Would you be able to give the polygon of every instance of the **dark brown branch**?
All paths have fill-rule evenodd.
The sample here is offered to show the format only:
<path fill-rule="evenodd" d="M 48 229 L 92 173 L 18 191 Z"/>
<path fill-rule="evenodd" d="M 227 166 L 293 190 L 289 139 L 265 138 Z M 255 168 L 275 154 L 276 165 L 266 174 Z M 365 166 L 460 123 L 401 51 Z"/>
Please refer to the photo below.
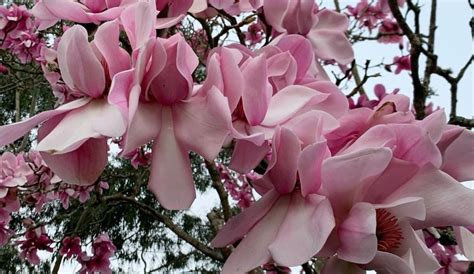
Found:
<path fill-rule="evenodd" d="M 474 128 L 474 119 L 470 119 L 459 116 L 454 116 L 456 117 L 451 117 L 450 121 L 448 122 L 451 124 L 460 126 L 465 127 L 469 129 L 470 129 Z"/>
<path fill-rule="evenodd" d="M 206 161 L 205 163 L 210 175 L 212 181 L 212 185 L 218 194 L 221 203 L 224 219 L 227 222 L 230 218 L 232 216 L 231 209 L 229 204 L 228 195 L 222 184 L 220 176 L 216 169 L 214 164 L 210 162 Z"/>
<path fill-rule="evenodd" d="M 435 37 L 437 25 L 436 27 L 437 0 L 432 0 L 431 5 L 430 21 L 429 26 L 428 42 L 428 46 L 427 50 L 430 54 L 434 54 Z M 423 81 L 424 90 L 427 91 L 430 89 L 431 76 L 437 63 L 435 58 L 427 58 Z"/>
<path fill-rule="evenodd" d="M 216 260 L 223 262 L 224 258 L 220 252 L 209 247 L 195 238 L 193 237 L 175 224 L 172 219 L 164 215 L 157 211 L 153 208 L 136 200 L 135 198 L 121 195 L 114 195 L 112 196 L 104 197 L 103 201 L 110 202 L 116 201 L 123 202 L 132 204 L 136 206 L 141 210 L 146 213 L 160 222 L 164 225 L 179 237 L 198 250 L 209 257 Z"/>
<path fill-rule="evenodd" d="M 398 6 L 397 0 L 388 0 L 389 5 L 392 13 L 398 24 L 402 30 L 409 40 L 411 47 L 410 51 L 411 57 L 411 68 L 414 91 L 413 89 L 414 98 L 413 101 L 416 113 L 416 117 L 419 119 L 423 119 L 425 115 L 424 109 L 425 109 L 426 98 L 428 93 L 420 79 L 419 70 L 419 59 L 420 55 L 423 50 L 421 38 L 419 34 L 419 16 L 416 14 L 419 13 L 419 8 L 415 6 L 409 1 L 412 5 L 411 9 L 413 9 L 415 13 L 415 23 L 417 32 L 416 33 L 410 28 L 400 10 Z"/>

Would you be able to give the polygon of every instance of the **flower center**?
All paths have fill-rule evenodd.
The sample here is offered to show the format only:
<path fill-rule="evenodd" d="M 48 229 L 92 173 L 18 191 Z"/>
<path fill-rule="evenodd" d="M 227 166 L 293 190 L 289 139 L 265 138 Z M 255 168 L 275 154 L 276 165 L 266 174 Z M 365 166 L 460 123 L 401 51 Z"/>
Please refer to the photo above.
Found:
<path fill-rule="evenodd" d="M 398 223 L 398 219 L 385 209 L 376 209 L 376 219 L 377 223 L 376 232 L 378 243 L 377 250 L 385 252 L 400 247 L 403 237 L 401 228 Z"/>

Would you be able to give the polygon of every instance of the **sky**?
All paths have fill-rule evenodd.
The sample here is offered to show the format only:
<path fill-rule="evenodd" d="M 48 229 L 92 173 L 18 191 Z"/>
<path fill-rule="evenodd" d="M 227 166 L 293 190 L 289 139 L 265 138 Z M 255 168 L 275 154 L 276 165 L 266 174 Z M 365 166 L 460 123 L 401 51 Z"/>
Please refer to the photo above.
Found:
<path fill-rule="evenodd" d="M 470 29 L 468 24 L 473 14 L 466 0 L 438 0 L 438 27 L 435 48 L 435 52 L 439 57 L 439 65 L 444 68 L 451 68 L 456 74 L 474 52 Z M 359 64 L 363 64 L 366 59 L 372 59 L 374 64 L 384 59 L 387 64 L 395 56 L 401 55 L 398 45 L 382 45 L 376 42 L 364 42 L 355 45 L 355 56 Z M 400 88 L 401 92 L 411 97 L 412 87 L 410 75 L 405 71 L 398 75 L 381 70 L 382 77 L 369 79 L 364 88 L 370 93 L 375 85 L 381 83 L 386 87 L 387 91 L 391 91 L 396 88 Z M 474 118 L 473 71 L 472 65 L 459 85 L 458 96 L 458 115 L 468 118 Z M 450 113 L 450 97 L 449 86 L 441 77 L 433 76 L 431 84 L 437 95 L 427 99 L 434 103 L 435 107 L 440 106 Z M 218 195 L 211 189 L 198 197 L 189 211 L 205 219 L 207 214 L 218 202 Z M 421 26 L 424 31 L 428 30 L 429 6 L 430 1 L 420 0 L 422 4 L 428 6 L 422 9 L 421 20 Z M 70 273 L 79 269 L 76 264 L 67 263 L 61 267 L 60 273 Z M 333 0 L 322 0 L 322 7 L 334 8 Z M 339 0 L 342 8 L 348 4 L 356 5 L 358 1 Z M 474 182 L 464 184 L 474 189 Z M 142 269 L 142 266 L 131 266 L 130 269 Z M 117 265 L 114 261 L 111 265 Z M 153 256 L 157 254 L 149 254 Z"/>

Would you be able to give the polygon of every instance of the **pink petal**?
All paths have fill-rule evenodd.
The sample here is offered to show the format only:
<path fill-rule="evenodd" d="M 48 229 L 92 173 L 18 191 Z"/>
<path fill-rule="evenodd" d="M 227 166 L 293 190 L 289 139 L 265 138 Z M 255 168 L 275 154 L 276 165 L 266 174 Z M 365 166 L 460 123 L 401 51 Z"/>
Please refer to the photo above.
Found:
<path fill-rule="evenodd" d="M 268 83 L 267 76 L 265 57 L 262 55 L 248 60 L 245 67 L 242 72 L 244 77 L 246 86 L 243 91 L 242 99 L 245 115 L 250 125 L 259 125 L 263 120 L 267 111 L 272 93 L 270 84 Z"/>
<path fill-rule="evenodd" d="M 368 264 L 364 265 L 363 269 L 364 268 L 370 270 L 374 270 L 381 274 L 415 274 L 414 270 L 408 265 L 408 263 L 398 256 L 390 253 L 378 251 L 374 259 Z"/>
<path fill-rule="evenodd" d="M 399 187 L 404 184 L 412 178 L 416 173 L 419 169 L 416 164 L 394 158 L 392 158 L 389 165 L 381 175 L 372 184 L 369 189 L 366 190 L 363 200 L 374 204 L 381 203 L 392 193 Z"/>
<path fill-rule="evenodd" d="M 66 31 L 62 37 L 58 47 L 58 62 L 62 77 L 68 87 L 76 91 L 86 94 L 91 97 L 96 98 L 102 95 L 105 88 L 105 73 L 103 68 L 93 51 L 88 41 L 88 35 L 86 29 L 79 25 L 75 25 Z"/>
<path fill-rule="evenodd" d="M 152 165 L 148 187 L 155 195 L 164 208 L 171 209 L 185 209 L 190 207 L 195 198 L 195 193 L 193 177 L 190 168 L 190 162 L 188 152 L 176 141 L 174 126 L 172 118 L 171 109 L 167 108 L 163 108 L 162 117 L 162 125 L 159 137 L 155 141 L 152 148 L 153 154 Z"/>
<path fill-rule="evenodd" d="M 154 35 L 155 29 L 155 22 L 157 14 L 154 1 L 149 1 L 148 3 L 144 2 L 139 2 L 126 8 L 120 15 L 120 20 L 127 34 L 127 36 L 133 49 L 139 48 Z"/>
<path fill-rule="evenodd" d="M 135 149 L 144 145 L 159 136 L 161 128 L 162 110 L 162 106 L 156 103 L 150 103 L 140 102 L 133 118 L 130 122 L 126 133 L 124 137 L 124 142 L 122 154 L 126 155 Z"/>
<path fill-rule="evenodd" d="M 53 117 L 70 111 L 81 107 L 87 104 L 91 101 L 89 98 L 80 98 L 82 99 L 75 100 L 67 104 L 65 104 L 53 110 L 45 111 L 38 114 L 30 118 L 20 122 L 12 124 L 0 126 L 0 147 L 11 143 L 24 135 L 34 127 L 43 122 Z"/>
<path fill-rule="evenodd" d="M 97 30 L 94 37 L 94 44 L 98 49 L 103 56 L 107 64 L 108 72 L 111 79 L 114 75 L 122 71 L 126 70 L 130 68 L 131 62 L 130 57 L 126 51 L 119 46 L 119 36 L 120 32 L 118 19 L 113 21 L 107 22 L 101 25 Z"/>
<path fill-rule="evenodd" d="M 463 255 L 470 260 L 474 260 L 474 234 L 470 231 L 467 229 L 463 227 L 457 226 L 458 227 L 454 227 L 455 237 L 456 235 L 456 241 Z"/>
<path fill-rule="evenodd" d="M 427 211 L 426 220 L 422 222 L 413 222 L 413 226 L 417 229 L 441 226 L 465 226 L 474 225 L 474 219 L 470 216 L 474 209 L 474 190 L 464 187 L 447 174 L 437 169 L 430 165 L 426 165 L 409 181 L 407 182 L 387 198 L 393 200 L 409 196 L 412 197 L 423 197 Z"/>
<path fill-rule="evenodd" d="M 334 58 L 339 64 L 344 65 L 349 64 L 354 58 L 354 53 L 351 45 L 345 36 L 344 32 L 337 32 L 330 30 L 325 30 L 313 29 L 308 33 L 307 38 L 311 41 L 316 55 L 321 58 L 329 60 Z"/>
<path fill-rule="evenodd" d="M 358 138 L 355 142 L 345 149 L 344 149 L 338 153 L 340 155 L 350 153 L 357 151 L 362 150 L 369 147 L 372 148 L 379 148 L 386 147 L 391 149 L 395 147 L 397 141 L 397 137 L 395 131 L 391 128 L 384 125 L 378 125 L 371 128 Z"/>
<path fill-rule="evenodd" d="M 385 148 L 369 149 L 361 150 L 357 152 L 345 155 L 331 157 L 323 162 L 322 172 L 323 190 L 328 196 L 331 201 L 336 214 L 341 214 L 340 210 L 347 210 L 351 208 L 353 202 L 361 198 L 361 191 L 372 183 L 387 167 L 391 159 L 392 155 L 390 150 Z M 346 197 L 343 199 L 340 197 Z"/>
<path fill-rule="evenodd" d="M 321 274 L 333 274 L 337 273 L 344 274 L 366 274 L 366 271 L 361 269 L 355 264 L 354 264 L 338 259 L 337 256 L 333 256 L 328 259 L 324 265 L 322 271 L 321 269 Z"/>
<path fill-rule="evenodd" d="M 298 172 L 300 181 L 301 193 L 304 197 L 310 194 L 315 194 L 319 189 L 321 185 L 321 170 L 323 161 L 331 155 L 327 147 L 326 142 L 320 142 L 308 146 L 303 150 L 298 160 Z"/>
<path fill-rule="evenodd" d="M 275 239 L 279 230 L 279 228 L 285 217 L 289 206 L 290 196 L 287 195 L 282 197 L 274 204 L 272 208 L 250 231 L 228 258 L 222 270 L 222 273 L 237 273 L 246 272 L 251 270 L 270 261 L 271 257 L 268 247 Z"/>
<path fill-rule="evenodd" d="M 338 87 L 331 82 L 327 81 L 315 81 L 304 85 L 308 87 L 320 92 L 325 93 L 330 95 L 323 103 L 317 105 L 317 109 L 323 111 L 327 112 L 336 118 L 339 118 L 347 113 L 349 108 L 348 104 L 348 100 Z"/>
<path fill-rule="evenodd" d="M 339 123 L 337 119 L 325 112 L 316 110 L 312 110 L 305 113 L 299 115 L 283 124 L 284 127 L 291 129 L 294 133 L 300 140 L 304 146 L 320 141 L 325 135 L 339 127 Z"/>
<path fill-rule="evenodd" d="M 229 220 L 219 231 L 215 238 L 212 240 L 211 245 L 214 247 L 224 247 L 235 242 L 240 239 L 258 222 L 263 218 L 279 198 L 279 194 L 275 191 L 270 191 L 260 199 L 251 206 Z"/>
<path fill-rule="evenodd" d="M 214 85 L 228 98 L 230 110 L 233 111 L 237 106 L 242 95 L 244 87 L 244 81 L 242 73 L 237 65 L 242 57 L 238 50 L 222 47 L 224 48 L 220 48 L 219 52 L 212 55 L 209 59 L 207 69 L 208 73 L 205 81 L 202 87 L 203 90 L 210 90 Z M 235 56 L 240 54 L 240 58 Z"/>
<path fill-rule="evenodd" d="M 413 229 L 408 223 L 409 222 L 398 222 L 402 230 L 403 239 L 401 241 L 401 246 L 393 252 L 401 256 L 409 250 L 413 257 L 413 261 L 416 273 L 432 273 L 440 267 L 437 260 L 434 255 L 426 245 L 423 239 L 420 238 Z"/>
<path fill-rule="evenodd" d="M 103 136 L 112 137 L 119 137 L 125 132 L 126 126 L 125 122 L 122 118 L 118 109 L 114 106 L 109 104 L 104 100 L 93 100 L 88 104 L 83 107 L 70 111 L 64 117 L 53 130 L 38 143 L 37 150 L 53 153 L 66 153 L 75 149 L 90 138 L 99 138 Z"/>
<path fill-rule="evenodd" d="M 337 252 L 339 258 L 348 261 L 359 264 L 365 264 L 370 262 L 375 257 L 377 249 L 376 225 L 376 215 L 374 207 L 370 204 L 366 203 L 357 203 L 352 208 L 349 214 L 340 225 L 338 229 L 338 234 L 340 242 L 340 246 Z"/>
<path fill-rule="evenodd" d="M 311 43 L 301 35 L 287 35 L 277 42 L 276 46 L 282 50 L 283 52 L 287 51 L 291 53 L 291 54 L 295 59 L 297 63 L 297 73 L 296 77 L 300 78 L 304 77 L 310 66 L 312 62 L 313 57 L 313 53 Z"/>
<path fill-rule="evenodd" d="M 434 143 L 438 143 L 441 138 L 444 130 L 447 123 L 447 119 L 444 110 L 438 110 L 426 117 L 422 120 L 418 122 L 418 126 L 419 125 L 427 131 L 430 138 Z"/>
<path fill-rule="evenodd" d="M 327 9 L 326 9 L 319 11 L 317 14 L 318 21 L 315 27 L 315 28 L 320 29 L 325 29 L 333 31 L 338 31 L 343 33 L 347 31 L 349 25 L 349 21 L 346 15 Z"/>
<path fill-rule="evenodd" d="M 206 96 L 196 96 L 188 100 L 173 107 L 173 115 L 176 138 L 179 140 L 180 144 L 191 150 L 196 152 L 201 155 L 206 159 L 210 161 L 214 159 L 220 151 L 222 146 L 232 127 L 230 110 L 229 112 L 227 99 L 215 87 L 207 92 Z"/>
<path fill-rule="evenodd" d="M 300 196 L 300 192 L 293 192 L 288 211 L 284 220 L 273 243 L 268 247 L 273 259 L 278 265 L 291 266 L 296 266 L 304 263 L 308 261 L 321 249 L 335 225 L 335 222 L 331 206 L 328 200 L 322 196 L 310 194 L 306 199 Z"/>
<path fill-rule="evenodd" d="M 40 153 L 48 167 L 66 183 L 78 185 L 89 185 L 95 183 L 102 173 L 108 162 L 107 155 L 108 146 L 105 138 L 101 138 L 99 139 L 90 139 L 86 141 L 80 146 L 73 151 L 63 154 L 57 155 L 53 155 L 46 153 Z M 38 139 L 42 139 L 46 135 L 56 126 L 58 118 L 44 123 L 38 132 Z"/>
<path fill-rule="evenodd" d="M 289 86 L 281 90 L 272 97 L 269 103 L 268 110 L 262 123 L 265 126 L 275 126 L 284 122 L 291 118 L 308 103 L 317 104 L 323 101 L 328 97 L 326 94 L 317 92 L 315 90 L 302 86 L 295 85 L 293 86 Z"/>
<path fill-rule="evenodd" d="M 279 33 L 285 32 L 285 29 L 282 27 L 284 16 L 288 8 L 289 2 L 285 0 L 264 0 L 263 9 L 265 16 L 265 18 L 270 25 L 276 30 L 274 31 L 281 32 Z"/>
<path fill-rule="evenodd" d="M 463 130 L 459 136 L 447 146 L 443 153 L 443 164 L 441 168 L 442 170 L 450 175 L 454 178 L 459 181 L 463 181 L 474 180 L 474 133 L 471 131 Z"/>
<path fill-rule="evenodd" d="M 240 173 L 245 173 L 250 171 L 256 167 L 264 158 L 270 150 L 270 146 L 268 142 L 266 142 L 262 145 L 258 146 L 251 142 L 244 140 L 237 140 L 235 144 L 229 168 L 236 171 Z"/>
<path fill-rule="evenodd" d="M 271 181 L 278 192 L 283 194 L 290 193 L 293 189 L 296 183 L 297 167 L 297 162 L 301 149 L 298 138 L 288 129 L 282 128 L 277 131 L 274 137 L 272 145 L 272 158 L 264 177 L 264 179 Z"/>
<path fill-rule="evenodd" d="M 38 27 L 38 30 L 44 30 L 56 24 L 59 20 L 60 19 L 48 10 L 43 1 L 38 1 L 32 9 L 31 12 L 38 20 L 40 23 Z"/>

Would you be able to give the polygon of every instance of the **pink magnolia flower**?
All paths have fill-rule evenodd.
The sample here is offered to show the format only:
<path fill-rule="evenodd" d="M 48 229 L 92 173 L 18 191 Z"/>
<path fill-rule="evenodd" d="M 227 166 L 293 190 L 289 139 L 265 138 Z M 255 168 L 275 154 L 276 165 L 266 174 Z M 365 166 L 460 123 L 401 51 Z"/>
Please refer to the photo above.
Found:
<path fill-rule="evenodd" d="M 474 198 L 474 191 L 457 184 L 455 179 L 442 171 L 442 156 L 436 145 L 440 139 L 446 123 L 444 113 L 440 112 L 423 120 L 407 124 L 396 124 L 378 125 L 371 128 L 362 135 L 352 144 L 324 163 L 326 165 L 336 165 L 339 170 L 344 170 L 353 176 L 363 175 L 365 179 L 347 180 L 333 173 L 327 173 L 329 181 L 324 180 L 325 173 L 323 168 L 323 192 L 329 199 L 334 210 L 336 219 L 341 222 L 335 225 L 340 245 L 336 249 L 337 258 L 330 259 L 335 263 L 329 263 L 325 273 L 334 273 L 348 265 L 338 260 L 350 261 L 350 267 L 379 270 L 389 267 L 399 273 L 431 272 L 437 270 L 439 266 L 436 260 L 415 231 L 419 229 L 440 226 L 470 226 L 474 221 L 465 215 L 474 207 L 469 201 Z M 349 155 L 364 155 L 365 160 L 354 158 Z M 370 151 L 377 153 L 378 157 L 368 156 Z M 353 197 L 342 201 L 340 197 Z M 458 208 L 459 204 L 466 205 L 463 209 Z"/>
<path fill-rule="evenodd" d="M 348 99 L 349 101 L 349 108 L 352 109 L 356 108 L 365 107 L 372 109 L 379 105 L 381 101 L 385 96 L 389 95 L 386 91 L 385 87 L 381 84 L 378 84 L 374 86 L 374 94 L 376 95 L 377 99 L 369 100 L 367 95 L 362 95 L 358 97 L 357 103 L 354 103 L 354 101 L 352 97 Z M 399 88 L 393 90 L 391 94 L 396 94 L 399 92 Z"/>
<path fill-rule="evenodd" d="M 82 267 L 79 271 L 81 273 L 97 272 L 104 273 L 112 273 L 110 266 L 110 257 L 115 253 L 116 249 L 115 245 L 112 243 L 107 234 L 100 234 L 94 241 L 92 245 L 92 249 L 93 255 L 89 256 L 84 252 L 78 256 L 78 260 Z"/>
<path fill-rule="evenodd" d="M 395 19 L 387 19 L 383 20 L 379 28 L 379 32 L 380 38 L 377 40 L 382 43 L 397 43 L 401 45 L 403 44 L 403 33 Z"/>
<path fill-rule="evenodd" d="M 136 0 L 69 0 L 58 2 L 55 0 L 40 0 L 35 6 L 32 11 L 35 16 L 39 19 L 41 23 L 39 29 L 43 30 L 54 25 L 61 19 L 72 21 L 78 23 L 92 23 L 99 24 L 105 21 L 110 21 L 120 17 L 121 13 L 129 6 L 141 2 Z M 166 28 L 174 25 L 183 19 L 193 3 L 192 0 L 151 0 L 149 1 L 158 11 L 167 10 L 166 17 L 151 19 L 155 22 L 156 28 Z"/>
<path fill-rule="evenodd" d="M 240 214 L 232 218 L 219 232 L 211 244 L 216 247 L 223 247 L 236 241 L 245 236 L 228 258 L 223 268 L 223 273 L 239 273 L 249 271 L 254 268 L 269 262 L 285 266 L 295 266 L 304 263 L 320 251 L 334 227 L 335 222 L 332 210 L 328 200 L 317 193 L 321 184 L 320 176 L 321 168 L 320 164 L 330 155 L 324 140 L 302 149 L 299 138 L 286 128 L 282 128 L 277 130 L 272 143 L 273 154 L 266 173 L 260 180 L 254 181 L 255 189 L 264 196 Z"/>
<path fill-rule="evenodd" d="M 167 39 L 153 38 L 154 29 L 141 26 L 141 22 L 146 24 L 147 20 L 134 21 L 134 18 L 154 18 L 153 11 L 146 5 L 135 9 L 136 15 L 122 21 L 129 37 L 134 37 L 135 53 L 136 58 L 133 69 L 118 74 L 112 87 L 109 101 L 119 105 L 123 116 L 128 119 L 128 129 L 124 137 L 123 155 L 127 154 L 154 139 L 149 188 L 165 208 L 180 209 L 189 207 L 195 198 L 195 190 L 187 151 L 193 150 L 208 160 L 214 160 L 230 131 L 231 121 L 226 98 L 215 88 L 208 91 L 194 92 L 192 74 L 198 63 L 197 57 L 183 38 L 178 34 Z"/>
<path fill-rule="evenodd" d="M 24 159 L 24 155 L 21 153 L 16 156 L 9 152 L 4 152 L 0 157 L 0 198 L 5 198 L 7 194 L 9 188 L 21 186 L 27 183 L 27 177 L 34 173 Z"/>
<path fill-rule="evenodd" d="M 379 6 L 369 4 L 368 0 L 360 0 L 355 7 L 351 6 L 347 7 L 350 15 L 354 17 L 359 21 L 359 25 L 366 27 L 371 31 L 377 24 L 381 20 L 386 17 L 386 13 L 382 12 L 378 7 Z"/>
<path fill-rule="evenodd" d="M 30 14 L 26 7 L 13 4 L 10 8 L 0 7 L 0 40 L 2 40 L 1 47 L 3 49 L 7 49 L 19 59 L 21 63 L 26 63 L 34 60 L 40 55 L 40 49 L 45 42 L 36 35 L 36 22 L 32 19 Z"/>
<path fill-rule="evenodd" d="M 399 74 L 400 72 L 404 70 L 411 71 L 411 64 L 410 55 L 405 55 L 407 56 L 398 56 L 394 57 L 393 61 L 393 65 L 397 65 L 396 66 L 395 74 Z"/>
<path fill-rule="evenodd" d="M 37 250 L 45 250 L 49 252 L 53 252 L 53 248 L 51 247 L 52 241 L 46 233 L 44 226 L 37 228 L 28 230 L 25 235 L 25 240 L 16 241 L 20 248 L 21 249 L 20 258 L 25 259 L 30 263 L 34 265 L 38 265 L 40 263 L 40 259 L 37 254 Z"/>
<path fill-rule="evenodd" d="M 263 38 L 263 29 L 261 24 L 259 23 L 261 22 L 256 22 L 258 23 L 254 23 L 249 26 L 247 31 L 245 32 L 245 36 L 246 40 L 250 43 L 250 47 L 251 46 L 255 45 L 261 42 Z"/>
<path fill-rule="evenodd" d="M 233 172 L 228 168 L 222 164 L 218 163 L 216 165 L 222 181 L 224 186 L 231 196 L 237 203 L 240 208 L 248 208 L 254 201 L 252 193 L 252 188 L 249 183 L 246 175 L 240 175 Z"/>
<path fill-rule="evenodd" d="M 311 42 L 313 46 L 315 56 L 321 59 L 328 60 L 334 59 L 341 64 L 348 64 L 353 60 L 354 54 L 351 46 L 345 35 L 348 27 L 348 20 L 346 16 L 329 10 L 323 10 L 319 11 L 319 9 L 315 2 L 311 0 L 297 0 L 293 1 L 281 0 L 265 0 L 263 4 L 264 15 L 267 21 L 277 33 L 299 34 L 307 37 Z"/>
<path fill-rule="evenodd" d="M 388 0 L 378 0 L 377 4 L 376 5 L 378 9 L 382 11 L 382 12 L 387 14 L 391 13 L 391 12 L 390 8 L 388 4 Z M 397 0 L 399 7 L 403 7 L 405 4 L 406 0 Z"/>
<path fill-rule="evenodd" d="M 233 118 L 233 137 L 238 140 L 235 147 L 230 167 L 241 173 L 246 173 L 255 167 L 269 150 L 268 141 L 272 139 L 276 127 L 282 125 L 293 129 L 304 142 L 310 143 L 314 137 L 312 132 L 307 131 L 309 125 L 319 119 L 326 120 L 322 131 L 327 132 L 337 127 L 337 122 L 333 117 L 339 117 L 347 111 L 347 100 L 340 90 L 334 85 L 326 81 L 318 81 L 308 72 L 313 62 L 310 42 L 298 35 L 289 35 L 278 40 L 275 44 L 265 48 L 256 56 L 239 48 L 221 48 L 210 56 L 208 62 L 208 75 L 201 89 L 205 90 L 216 86 L 228 99 L 229 105 Z"/>
<path fill-rule="evenodd" d="M 248 12 L 255 11 L 262 6 L 263 2 L 263 0 L 241 0 L 237 1 L 233 0 L 208 0 L 208 3 L 217 9 L 221 9 L 232 15 L 237 15 L 243 12 Z"/>
<path fill-rule="evenodd" d="M 372 127 L 379 124 L 397 123 L 402 124 L 411 123 L 415 121 L 415 118 L 413 114 L 410 110 L 410 100 L 407 96 L 399 94 L 390 94 L 385 96 L 373 110 L 369 108 L 358 108 L 352 109 L 344 116 L 339 119 L 341 126 L 325 136 L 328 140 L 328 145 L 332 153 L 335 154 L 342 149 L 350 145 L 365 132 Z"/>
<path fill-rule="evenodd" d="M 79 237 L 65 237 L 62 242 L 62 245 L 59 251 L 59 254 L 64 256 L 66 254 L 66 258 L 70 258 L 74 256 L 79 256 L 81 253 L 81 241 Z"/>
<path fill-rule="evenodd" d="M 37 149 L 43 152 L 43 158 L 50 168 L 67 183 L 85 185 L 93 183 L 100 175 L 107 162 L 107 138 L 121 136 L 125 130 L 125 122 L 116 106 L 108 103 L 105 97 L 114 75 L 118 72 L 127 69 L 130 65 L 129 55 L 118 45 L 119 31 L 119 25 L 117 20 L 103 24 L 99 27 L 92 42 L 89 42 L 86 30 L 78 25 L 72 27 L 65 32 L 58 47 L 58 62 L 62 78 L 69 89 L 83 97 L 61 106 L 53 110 L 43 112 L 33 117 L 18 123 L 0 127 L 0 147 L 21 137 L 39 123 L 43 123 L 38 133 L 39 142 Z"/>

